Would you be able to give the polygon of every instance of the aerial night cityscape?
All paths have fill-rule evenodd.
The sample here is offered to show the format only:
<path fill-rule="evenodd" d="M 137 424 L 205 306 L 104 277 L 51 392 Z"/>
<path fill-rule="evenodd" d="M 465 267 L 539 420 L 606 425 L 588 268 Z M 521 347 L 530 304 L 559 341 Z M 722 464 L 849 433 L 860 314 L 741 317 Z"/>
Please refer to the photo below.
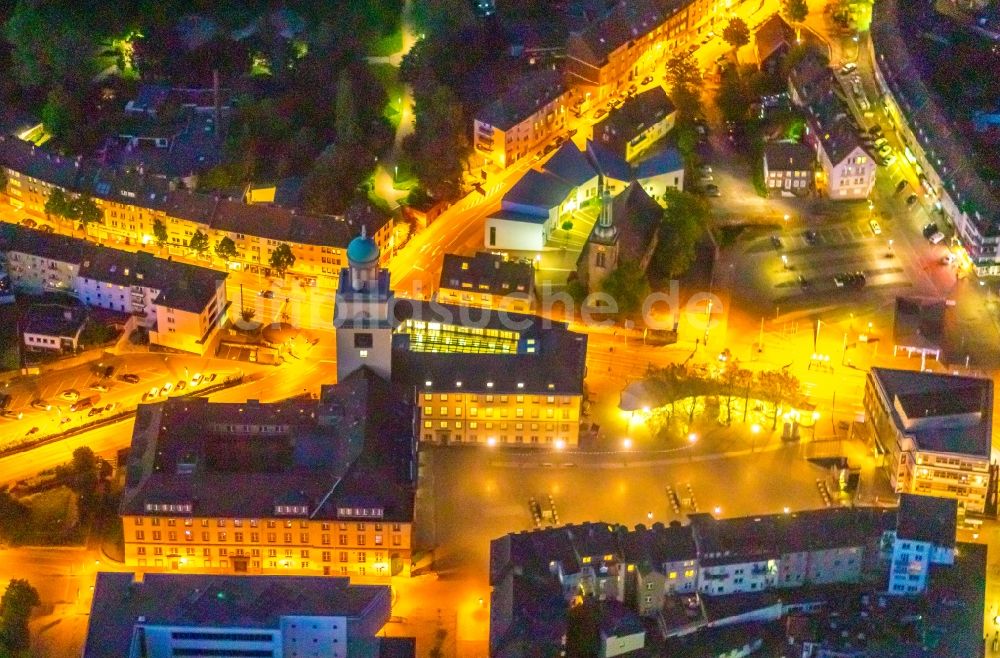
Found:
<path fill-rule="evenodd" d="M 1000 375 L 1000 8 L 998 0 L 156 0 L 11 0 L 0 10 L 0 294 L 0 658 L 613 658 L 972 658 L 1000 655 L 1000 450 L 993 451 L 994 382 Z"/>

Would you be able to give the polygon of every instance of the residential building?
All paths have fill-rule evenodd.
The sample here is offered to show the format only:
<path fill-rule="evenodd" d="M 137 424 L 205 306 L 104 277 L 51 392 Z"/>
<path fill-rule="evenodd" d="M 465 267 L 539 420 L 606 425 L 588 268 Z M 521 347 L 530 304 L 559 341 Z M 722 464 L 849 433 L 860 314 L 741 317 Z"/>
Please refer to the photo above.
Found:
<path fill-rule="evenodd" d="M 892 558 L 890 564 L 888 594 L 895 596 L 911 596 L 923 593 L 926 589 L 932 565 L 954 565 L 956 545 L 957 504 L 954 499 L 941 498 L 904 493 L 900 495 L 899 522 L 896 530 L 892 537 Z"/>
<path fill-rule="evenodd" d="M 487 252 L 479 252 L 471 257 L 449 254 L 444 255 L 438 290 L 435 295 L 437 300 L 444 303 L 477 306 L 521 313 L 532 311 L 535 305 L 534 266 L 531 260 L 505 258 L 501 255 Z"/>
<path fill-rule="evenodd" d="M 612 109 L 606 118 L 594 127 L 594 140 L 617 155 L 630 162 L 646 151 L 657 141 L 665 136 L 674 127 L 677 111 L 661 86 L 656 86 L 628 99 L 617 109 Z"/>
<path fill-rule="evenodd" d="M 815 149 L 820 168 L 816 178 L 816 191 L 834 200 L 855 200 L 868 198 L 874 185 L 876 168 L 874 157 L 862 142 L 857 130 L 852 126 L 848 117 L 850 112 L 838 95 L 836 78 L 818 53 L 811 51 L 793 67 L 789 77 L 789 91 L 792 102 L 797 106 L 803 108 L 807 115 L 806 141 Z"/>
<path fill-rule="evenodd" d="M 74 354 L 80 349 L 80 336 L 89 319 L 85 308 L 53 304 L 31 305 L 26 313 L 21 328 L 24 345 L 29 351 Z"/>
<path fill-rule="evenodd" d="M 661 202 L 667 188 L 681 190 L 684 186 L 684 164 L 678 150 L 670 145 L 646 154 L 632 164 L 597 142 L 589 141 L 587 145 L 587 154 L 599 177 L 599 185 L 613 194 L 619 193 L 635 181 L 651 196 Z"/>
<path fill-rule="evenodd" d="M 965 376 L 876 368 L 872 368 L 868 376 L 864 395 L 865 417 L 864 431 L 866 440 L 878 456 L 895 491 L 956 499 L 961 513 L 983 514 L 991 511 L 987 507 L 988 500 L 995 500 L 997 487 L 995 466 L 991 466 L 991 437 L 993 413 L 993 386 L 991 380 Z"/>
<path fill-rule="evenodd" d="M 794 142 L 769 142 L 764 144 L 763 159 L 764 182 L 767 188 L 783 195 L 806 196 L 812 191 L 816 156 L 815 151 L 805 144 Z"/>
<path fill-rule="evenodd" d="M 922 63 L 910 54 L 905 35 L 909 34 L 909 22 L 901 16 L 896 1 L 873 4 L 870 40 L 868 44 L 875 79 L 882 94 L 883 106 L 903 146 L 903 155 L 916 171 L 923 192 L 934 209 L 954 227 L 955 235 L 979 276 L 1000 275 L 1000 198 L 993 183 L 981 176 L 977 157 L 971 153 L 967 141 L 956 129 L 956 122 L 947 115 L 923 81 Z M 939 7 L 952 4 L 946 0 L 941 0 Z"/>
<path fill-rule="evenodd" d="M 773 72 L 779 67 L 783 59 L 797 42 L 795 31 L 783 18 L 780 14 L 776 13 L 760 24 L 753 34 L 753 42 L 757 63 L 761 70 Z"/>
<path fill-rule="evenodd" d="M 227 319 L 226 273 L 167 259 L 158 259 L 148 253 L 117 250 L 96 245 L 80 239 L 64 237 L 16 225 L 0 224 L 0 262 L 6 262 L 11 274 L 14 289 L 30 294 L 57 291 L 74 296 L 87 306 L 98 307 L 135 316 L 139 325 L 149 330 L 151 343 L 201 355 L 205 354 L 217 331 Z"/>
<path fill-rule="evenodd" d="M 483 157 L 486 164 L 502 169 L 516 162 L 541 144 L 550 140 L 566 129 L 566 112 L 569 94 L 561 72 L 550 67 L 526 74 L 498 99 L 477 113 L 474 123 L 474 150 Z"/>
<path fill-rule="evenodd" d="M 916 555 L 916 540 L 931 546 L 920 554 L 934 554 L 938 564 L 947 564 L 948 551 L 955 546 L 954 502 L 930 499 L 927 505 L 904 499 L 899 509 L 855 507 L 722 519 L 706 514 L 690 514 L 688 524 L 638 526 L 633 530 L 607 523 L 586 523 L 510 534 L 492 541 L 490 553 L 491 614 L 490 655 L 515 656 L 526 642 L 556 651 L 563 650 L 567 631 L 575 622 L 569 607 L 618 602 L 633 614 L 655 620 L 662 636 L 685 635 L 725 625 L 777 619 L 791 611 L 811 610 L 845 586 L 885 577 L 893 542 L 909 542 L 904 550 Z M 634 650 L 636 646 L 619 641 L 631 633 L 608 632 L 602 640 L 618 637 L 608 645 Z M 952 503 L 950 527 L 945 510 Z"/>
<path fill-rule="evenodd" d="M 415 475 L 412 409 L 407 394 L 364 367 L 332 386 L 323 386 L 318 400 L 294 400 L 265 404 L 252 400 L 242 403 L 211 403 L 204 398 L 178 398 L 138 408 L 120 510 L 123 523 L 126 565 L 174 572 L 325 575 L 385 577 L 410 574 Z"/>
<path fill-rule="evenodd" d="M 391 617 L 391 591 L 387 585 L 351 585 L 348 578 L 150 574 L 98 572 L 95 586 L 83 658 L 170 658 L 178 656 L 293 656 L 324 658 L 346 658 L 354 656 L 379 656 L 379 640 L 376 636 Z"/>
<path fill-rule="evenodd" d="M 223 268 L 270 273 L 269 257 L 278 245 L 287 244 L 296 258 L 291 273 L 307 279 L 323 276 L 335 278 L 346 264 L 346 246 L 361 226 L 342 217 L 313 215 L 282 207 L 246 203 L 218 196 L 174 189 L 164 178 L 145 173 L 142 167 L 114 169 L 82 158 L 68 158 L 52 154 L 21 140 L 8 136 L 0 136 L 0 165 L 6 170 L 8 181 L 6 190 L 11 204 L 40 219 L 57 232 L 75 234 L 76 226 L 57 217 L 49 217 L 45 211 L 45 204 L 52 190 L 57 188 L 72 196 L 88 193 L 104 214 L 103 221 L 87 225 L 88 238 L 101 244 L 148 245 L 157 240 L 155 228 L 159 222 L 166 231 L 165 249 L 172 255 L 194 256 Z M 364 218 L 368 231 L 387 258 L 396 245 L 391 219 Z M 236 257 L 224 262 L 215 255 L 214 246 L 223 238 L 232 239 L 236 246 Z M 197 255 L 190 247 L 190 240 L 196 231 L 207 236 L 210 249 Z"/>

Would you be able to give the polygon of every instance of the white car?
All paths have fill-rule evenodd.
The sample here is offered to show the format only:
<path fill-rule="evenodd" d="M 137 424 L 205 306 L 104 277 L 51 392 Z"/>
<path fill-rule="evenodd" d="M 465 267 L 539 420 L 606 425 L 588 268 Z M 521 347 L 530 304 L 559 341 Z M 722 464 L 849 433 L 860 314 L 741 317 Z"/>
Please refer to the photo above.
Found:
<path fill-rule="evenodd" d="M 203 379 L 203 375 L 200 373 L 195 373 L 191 378 L 189 383 L 191 387 L 196 387 L 201 383 Z"/>
<path fill-rule="evenodd" d="M 160 395 L 166 397 L 175 386 L 171 383 L 167 383 L 163 385 L 160 391 Z"/>
<path fill-rule="evenodd" d="M 853 62 L 845 63 L 840 70 L 841 74 L 847 75 L 852 73 L 857 70 L 857 64 Z"/>
<path fill-rule="evenodd" d="M 945 238 L 944 234 L 939 231 L 930 236 L 929 241 L 933 244 L 938 244 L 942 242 Z"/>
<path fill-rule="evenodd" d="M 74 402 L 78 400 L 80 396 L 79 392 L 74 389 L 66 389 L 59 394 L 59 397 L 63 400 L 67 401 Z"/>

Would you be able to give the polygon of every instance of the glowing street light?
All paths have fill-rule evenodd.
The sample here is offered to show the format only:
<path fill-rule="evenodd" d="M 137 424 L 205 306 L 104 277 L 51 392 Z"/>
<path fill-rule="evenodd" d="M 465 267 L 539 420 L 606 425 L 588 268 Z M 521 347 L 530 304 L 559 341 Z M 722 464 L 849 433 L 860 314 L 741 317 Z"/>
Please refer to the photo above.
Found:
<path fill-rule="evenodd" d="M 688 436 L 688 440 L 689 444 L 693 445 L 697 442 L 698 438 L 697 434 L 692 432 Z"/>
<path fill-rule="evenodd" d="M 755 423 L 751 425 L 751 433 L 755 434 L 759 434 L 761 430 L 761 426 L 759 424 Z"/>
<path fill-rule="evenodd" d="M 790 508 L 787 506 L 786 505 L 783 509 L 783 513 L 785 514 L 789 514 L 790 512 Z"/>
<path fill-rule="evenodd" d="M 563 450 L 565 447 L 565 441 L 562 439 L 556 439 L 555 443 L 554 441 L 554 446 L 556 450 Z"/>
<path fill-rule="evenodd" d="M 622 444 L 624 449 L 627 450 L 631 449 L 632 445 L 632 439 L 627 437 L 623 439 Z"/>
<path fill-rule="evenodd" d="M 717 516 L 721 514 L 721 510 L 722 511 L 720 506 L 716 506 L 714 509 L 714 514 Z"/>
<path fill-rule="evenodd" d="M 487 441 L 487 445 L 491 447 L 495 446 L 497 441 L 495 437 L 488 437 Z"/>

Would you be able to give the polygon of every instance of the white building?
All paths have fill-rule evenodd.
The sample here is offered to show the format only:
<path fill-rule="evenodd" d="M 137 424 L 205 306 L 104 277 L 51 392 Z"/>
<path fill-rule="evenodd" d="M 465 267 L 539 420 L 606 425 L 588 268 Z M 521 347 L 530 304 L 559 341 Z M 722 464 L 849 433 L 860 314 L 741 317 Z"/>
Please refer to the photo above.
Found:
<path fill-rule="evenodd" d="M 925 592 L 931 565 L 954 565 L 957 516 L 956 500 L 906 494 L 901 494 L 898 525 L 893 537 L 888 590 L 889 595 L 914 596 Z"/>
<path fill-rule="evenodd" d="M 501 211 L 487 218 L 485 229 L 485 245 L 487 249 L 538 251 L 544 249 L 549 237 L 564 216 L 577 208 L 576 188 L 573 184 L 550 173 L 530 169 L 507 193 L 501 203 Z"/>
<path fill-rule="evenodd" d="M 152 574 L 114 573 L 100 572 L 97 577 L 83 658 L 172 658 L 178 656 L 253 656 L 317 658 L 344 658 L 355 655 L 378 655 L 380 639 L 375 637 L 390 617 L 391 603 L 389 586 L 351 585 L 348 578 L 285 576 L 239 576 Z"/>
<path fill-rule="evenodd" d="M 80 307 L 53 305 L 35 305 L 29 308 L 21 327 L 24 345 L 29 351 L 40 351 L 56 353 L 75 353 L 79 348 L 80 337 L 87 322 L 86 310 Z"/>

